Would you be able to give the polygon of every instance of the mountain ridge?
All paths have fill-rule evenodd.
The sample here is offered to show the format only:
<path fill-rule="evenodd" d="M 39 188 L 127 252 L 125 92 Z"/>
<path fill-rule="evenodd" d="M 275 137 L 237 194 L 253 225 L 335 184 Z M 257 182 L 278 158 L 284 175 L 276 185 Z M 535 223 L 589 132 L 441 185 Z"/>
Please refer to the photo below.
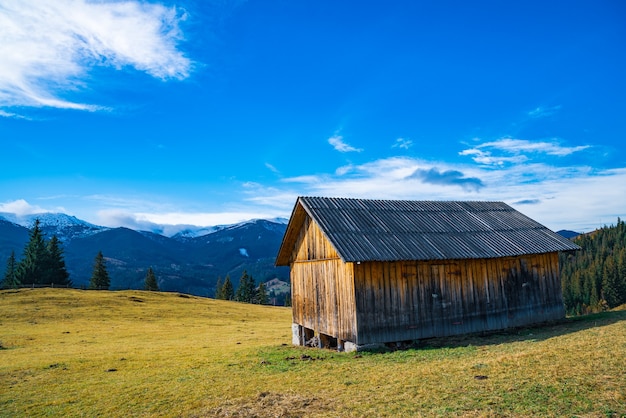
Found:
<path fill-rule="evenodd" d="M 277 223 L 269 220 L 255 219 L 231 225 L 223 225 L 201 236 L 167 236 L 149 231 L 144 231 L 123 227 L 113 228 L 97 226 L 68 215 L 55 216 L 50 214 L 40 217 L 36 214 L 16 219 L 31 227 L 35 219 L 40 219 L 40 226 L 47 239 L 56 234 L 62 244 L 67 269 L 75 287 L 87 286 L 92 272 L 94 259 L 98 251 L 103 252 L 111 280 L 111 289 L 142 289 L 146 271 L 150 267 L 154 270 L 162 290 L 182 292 L 202 296 L 213 296 L 217 279 L 229 276 L 236 287 L 244 270 L 258 282 L 276 278 L 288 282 L 288 269 L 274 267 L 274 260 L 286 228 L 286 223 Z M 6 261 L 12 252 L 20 259 L 29 235 L 28 227 L 13 222 L 4 214 L 0 214 L 0 256 Z"/>

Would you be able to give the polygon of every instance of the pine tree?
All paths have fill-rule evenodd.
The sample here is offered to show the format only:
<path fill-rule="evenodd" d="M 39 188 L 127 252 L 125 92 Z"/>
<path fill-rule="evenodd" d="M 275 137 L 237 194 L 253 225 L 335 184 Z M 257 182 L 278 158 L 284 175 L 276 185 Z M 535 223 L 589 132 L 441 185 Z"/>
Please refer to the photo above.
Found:
<path fill-rule="evenodd" d="M 224 299 L 223 294 L 223 285 L 221 277 L 218 277 L 215 288 L 215 299 L 222 300 Z"/>
<path fill-rule="evenodd" d="M 63 251 L 61 247 L 60 242 L 54 234 L 53 236 L 47 245 L 47 262 L 45 267 L 44 284 L 50 284 L 71 286 L 71 282 L 69 279 L 69 274 L 66 269 L 65 262 L 63 256 Z"/>
<path fill-rule="evenodd" d="M 42 284 L 45 277 L 45 267 L 48 256 L 43 232 L 40 227 L 40 222 L 37 218 L 33 227 L 29 235 L 29 240 L 24 250 L 24 254 L 19 264 L 17 277 L 22 284 Z"/>
<path fill-rule="evenodd" d="M 607 303 L 610 308 L 616 307 L 623 303 L 624 303 L 623 296 L 624 295 L 622 280 L 619 276 L 618 266 L 615 262 L 613 256 L 608 256 L 604 264 L 604 272 L 602 286 L 602 290 L 603 298 Z"/>
<path fill-rule="evenodd" d="M 110 279 L 108 273 L 106 269 L 105 261 L 103 255 L 100 250 L 95 258 L 93 271 L 89 286 L 90 289 L 104 290 L 108 290 L 110 286 Z"/>
<path fill-rule="evenodd" d="M 16 288 L 20 286 L 20 281 L 18 277 L 18 264 L 15 258 L 15 253 L 13 250 L 7 262 L 7 266 L 4 278 L 0 287 L 7 288 Z"/>
<path fill-rule="evenodd" d="M 234 292 L 234 288 L 230 279 L 230 275 L 227 275 L 221 289 L 221 299 L 226 300 L 233 300 L 235 295 Z"/>
<path fill-rule="evenodd" d="M 244 270 L 238 287 L 235 296 L 235 300 L 240 302 L 253 303 L 256 295 L 256 288 L 254 279 Z"/>
<path fill-rule="evenodd" d="M 157 281 L 154 273 L 151 267 L 150 267 L 146 273 L 144 289 L 148 291 L 159 291 L 159 289 Z"/>
<path fill-rule="evenodd" d="M 254 299 L 254 303 L 263 305 L 267 305 L 269 302 L 266 286 L 264 282 L 261 282 L 256 290 L 255 298 Z"/>

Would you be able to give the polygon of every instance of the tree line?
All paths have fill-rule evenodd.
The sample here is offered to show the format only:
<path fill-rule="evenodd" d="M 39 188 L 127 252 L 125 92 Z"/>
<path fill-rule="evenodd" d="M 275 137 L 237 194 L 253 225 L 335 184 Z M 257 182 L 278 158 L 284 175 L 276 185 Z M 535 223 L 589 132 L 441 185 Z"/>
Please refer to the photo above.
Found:
<path fill-rule="evenodd" d="M 560 255 L 563 298 L 567 314 L 572 315 L 578 315 L 601 311 L 616 307 L 626 302 L 626 223 L 618 217 L 616 225 L 604 227 L 593 232 L 577 236 L 573 241 L 581 247 L 582 251 Z"/>
<path fill-rule="evenodd" d="M 248 303 L 267 305 L 269 300 L 265 283 L 261 282 L 257 288 L 254 278 L 251 276 L 244 270 L 240 279 L 238 288 L 235 291 L 229 276 L 227 275 L 223 282 L 221 278 L 217 279 L 215 298 L 223 300 L 230 300 Z"/>
<path fill-rule="evenodd" d="M 33 227 L 29 233 L 29 240 L 25 246 L 21 260 L 17 260 L 13 250 L 7 262 L 4 278 L 0 282 L 0 288 L 15 288 L 27 286 L 51 286 L 72 287 L 73 284 L 65 265 L 62 246 L 60 241 L 54 234 L 50 240 L 46 241 L 45 236 L 40 227 L 40 221 L 36 219 Z M 100 250 L 95 258 L 92 275 L 89 284 L 88 289 L 108 290 L 111 283 L 103 254 Z M 153 270 L 149 267 L 145 279 L 145 290 L 159 291 L 159 287 Z"/>

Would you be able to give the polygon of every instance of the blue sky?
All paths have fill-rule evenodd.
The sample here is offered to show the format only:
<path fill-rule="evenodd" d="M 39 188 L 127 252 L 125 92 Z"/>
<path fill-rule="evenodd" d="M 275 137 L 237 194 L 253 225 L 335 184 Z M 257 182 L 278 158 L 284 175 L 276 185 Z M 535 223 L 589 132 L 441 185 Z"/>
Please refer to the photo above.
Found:
<path fill-rule="evenodd" d="M 626 215 L 626 3 L 620 1 L 430 2 L 422 1 L 360 2 L 302 1 L 214 1 L 118 2 L 73 0 L 0 0 L 0 213 L 63 212 L 100 225 L 151 229 L 160 224 L 218 225 L 256 218 L 288 217 L 298 195 L 427 200 L 502 200 L 552 229 L 592 230 Z"/>

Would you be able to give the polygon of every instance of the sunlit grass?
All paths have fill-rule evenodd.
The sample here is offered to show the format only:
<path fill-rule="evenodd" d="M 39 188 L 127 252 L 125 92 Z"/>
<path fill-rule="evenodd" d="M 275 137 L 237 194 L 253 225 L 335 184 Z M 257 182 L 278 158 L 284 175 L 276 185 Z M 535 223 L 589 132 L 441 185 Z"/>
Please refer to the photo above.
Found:
<path fill-rule="evenodd" d="M 377 353 L 346 353 L 291 347 L 291 313 L 290 309 L 234 303 L 167 293 L 133 291 L 111 292 L 58 289 L 0 291 L 0 416 L 364 416 L 621 416 L 626 410 L 626 311 L 611 312 L 544 327 L 522 329 L 488 336 L 430 340 L 418 348 Z"/>

